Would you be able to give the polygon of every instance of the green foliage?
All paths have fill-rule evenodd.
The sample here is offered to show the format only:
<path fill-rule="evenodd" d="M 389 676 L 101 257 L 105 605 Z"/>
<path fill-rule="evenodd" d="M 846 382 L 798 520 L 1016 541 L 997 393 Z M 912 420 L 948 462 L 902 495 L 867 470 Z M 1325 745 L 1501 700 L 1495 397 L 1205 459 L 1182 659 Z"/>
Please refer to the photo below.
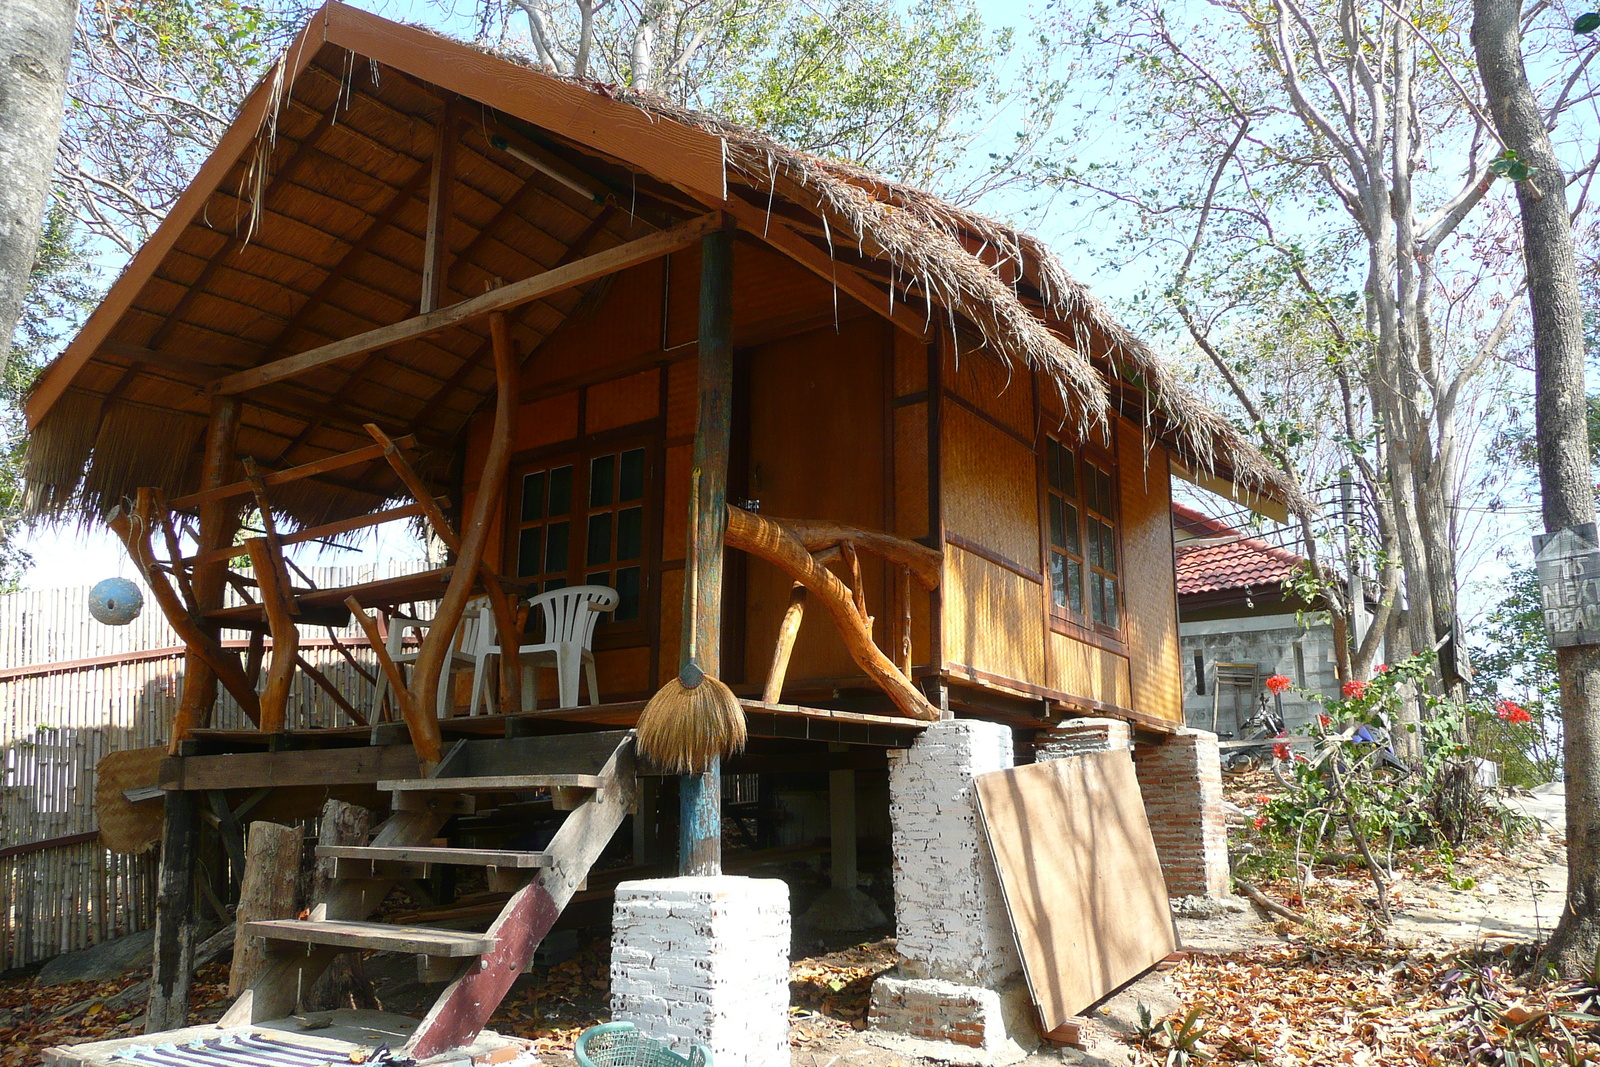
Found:
<path fill-rule="evenodd" d="M 1600 28 L 1600 12 L 1586 12 L 1575 19 L 1573 25 L 1573 32 L 1580 34 L 1590 34 Z"/>
<path fill-rule="evenodd" d="M 1516 182 L 1525 181 L 1538 172 L 1537 168 L 1530 167 L 1514 150 L 1507 148 L 1490 163 L 1490 170 L 1495 175 Z"/>
<path fill-rule="evenodd" d="M 1554 650 L 1549 644 L 1543 618 L 1536 570 L 1530 566 L 1516 569 L 1506 578 L 1500 600 L 1476 629 L 1472 657 L 1475 673 L 1473 684 L 1480 709 L 1489 709 L 1500 700 L 1511 699 L 1528 712 L 1531 722 L 1517 725 L 1485 711 L 1472 718 L 1471 730 L 1474 752 L 1500 764 L 1502 779 L 1508 785 L 1529 787 L 1553 780 L 1560 774 L 1559 687 Z"/>
<path fill-rule="evenodd" d="M 1141 1001 L 1137 1005 L 1136 1035 L 1140 1044 L 1157 1055 L 1164 1067 L 1183 1067 L 1210 1062 L 1212 1056 L 1200 1045 L 1207 1032 L 1201 1024 L 1205 1007 L 1197 1004 L 1181 1017 L 1175 1015 L 1156 1022 L 1148 1005 Z"/>

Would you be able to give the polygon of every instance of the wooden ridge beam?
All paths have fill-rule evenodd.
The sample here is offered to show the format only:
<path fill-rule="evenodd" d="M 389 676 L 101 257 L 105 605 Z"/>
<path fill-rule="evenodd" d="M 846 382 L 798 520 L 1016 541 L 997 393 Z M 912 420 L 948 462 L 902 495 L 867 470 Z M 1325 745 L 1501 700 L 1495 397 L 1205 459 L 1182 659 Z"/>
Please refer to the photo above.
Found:
<path fill-rule="evenodd" d="M 685 247 L 721 226 L 721 216 L 713 212 L 668 229 L 434 311 L 222 378 L 216 384 L 217 391 L 228 396 L 303 374 L 328 364 L 403 342 L 419 339 L 465 323 L 475 321 L 662 256 Z"/>

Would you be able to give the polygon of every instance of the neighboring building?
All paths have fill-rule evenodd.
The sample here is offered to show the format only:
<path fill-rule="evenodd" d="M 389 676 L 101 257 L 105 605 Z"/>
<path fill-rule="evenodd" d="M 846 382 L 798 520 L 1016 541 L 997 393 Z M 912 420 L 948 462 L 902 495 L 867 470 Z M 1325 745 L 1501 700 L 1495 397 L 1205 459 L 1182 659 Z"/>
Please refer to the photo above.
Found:
<path fill-rule="evenodd" d="M 1298 733 L 1316 709 L 1298 690 L 1304 688 L 1336 697 L 1338 689 L 1332 629 L 1327 615 L 1283 590 L 1283 582 L 1305 558 L 1246 534 L 1182 504 L 1173 503 L 1173 513 L 1181 645 L 1185 676 L 1184 712 L 1187 725 L 1214 731 L 1224 738 L 1234 736 L 1259 705 L 1266 678 L 1276 673 L 1289 677 L 1296 687 L 1282 695 L 1282 709 L 1291 733 Z"/>

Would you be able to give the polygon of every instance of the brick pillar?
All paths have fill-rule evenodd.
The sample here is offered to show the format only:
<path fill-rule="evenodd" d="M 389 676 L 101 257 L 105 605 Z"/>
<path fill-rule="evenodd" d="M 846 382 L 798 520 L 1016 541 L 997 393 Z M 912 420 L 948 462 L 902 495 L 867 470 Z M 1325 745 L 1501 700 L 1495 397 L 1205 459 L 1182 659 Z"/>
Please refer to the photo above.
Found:
<path fill-rule="evenodd" d="M 1015 763 L 1012 730 L 1000 724 L 969 720 L 946 720 L 930 725 L 908 750 L 890 752 L 890 795 L 899 968 L 874 982 L 869 1021 L 880 1043 L 914 1054 L 941 1054 L 927 1046 L 957 1044 L 1008 1057 L 1021 1050 L 1016 1040 L 1037 1041 L 1023 1014 L 1027 1009 L 1025 990 L 1018 996 L 1021 965 L 989 848 L 981 830 L 973 784 L 976 775 L 1007 769 Z"/>
<path fill-rule="evenodd" d="M 1036 736 L 1034 746 L 1036 762 L 1045 762 L 1087 754 L 1111 751 L 1127 751 L 1132 748 L 1131 729 L 1126 721 L 1116 719 L 1086 718 L 1066 719 L 1049 730 L 1041 730 Z"/>
<path fill-rule="evenodd" d="M 782 880 L 711 876 L 634 881 L 619 885 L 615 894 L 611 970 L 612 1018 L 631 1022 L 650 1036 L 669 1043 L 686 1055 L 690 1042 L 710 1047 L 716 1067 L 788 1067 L 790 1060 L 788 1019 L 789 991 L 790 914 L 788 888 Z"/>
<path fill-rule="evenodd" d="M 1157 743 L 1139 742 L 1134 749 L 1135 766 L 1152 833 L 1170 896 L 1228 897 L 1230 879 L 1219 750 L 1216 736 L 1208 731 L 1185 728 Z"/>

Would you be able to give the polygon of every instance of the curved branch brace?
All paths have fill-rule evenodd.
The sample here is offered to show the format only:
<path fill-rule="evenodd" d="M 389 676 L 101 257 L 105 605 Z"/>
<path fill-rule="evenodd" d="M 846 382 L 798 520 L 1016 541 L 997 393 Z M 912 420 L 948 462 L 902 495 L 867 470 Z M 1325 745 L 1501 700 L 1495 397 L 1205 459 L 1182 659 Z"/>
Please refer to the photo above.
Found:
<path fill-rule="evenodd" d="M 809 553 L 819 553 L 851 543 L 857 551 L 867 551 L 891 563 L 909 568 L 912 575 L 923 588 L 931 590 L 939 586 L 942 576 L 943 557 L 941 553 L 918 543 L 891 534 L 824 521 L 782 518 L 768 515 L 761 518 L 777 524 L 799 541 Z"/>
<path fill-rule="evenodd" d="M 796 527 L 814 535 L 824 527 L 836 532 L 836 541 L 855 540 L 858 546 L 911 566 L 912 549 L 930 552 L 919 545 L 883 534 L 813 523 L 793 523 L 759 515 L 729 505 L 725 544 L 770 562 L 815 595 L 829 613 L 851 657 L 907 717 L 936 722 L 941 715 L 898 667 L 878 649 L 857 607 L 854 595 L 844 582 L 815 559 L 805 541 L 793 531 Z M 919 579 L 929 571 L 924 567 L 918 573 Z M 820 547 L 832 547 L 826 541 Z"/>

